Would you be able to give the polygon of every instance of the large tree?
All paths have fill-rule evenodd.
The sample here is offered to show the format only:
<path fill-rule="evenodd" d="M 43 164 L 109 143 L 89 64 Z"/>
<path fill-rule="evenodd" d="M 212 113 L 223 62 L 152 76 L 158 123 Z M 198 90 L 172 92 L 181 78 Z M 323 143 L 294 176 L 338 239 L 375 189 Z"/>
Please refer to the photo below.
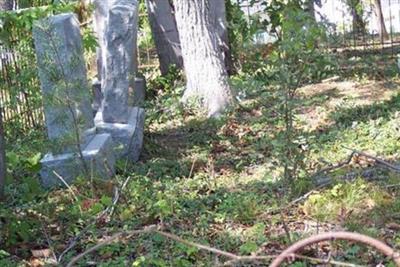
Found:
<path fill-rule="evenodd" d="M 0 11 L 8 10 L 12 10 L 13 8 L 13 0 L 0 0 Z"/>
<path fill-rule="evenodd" d="M 219 46 L 219 39 L 218 34 L 212 22 L 212 15 L 210 2 L 216 0 L 174 0 L 175 13 L 182 50 L 186 79 L 186 88 L 183 99 L 185 101 L 194 97 L 201 99 L 203 105 L 207 110 L 209 116 L 217 116 L 226 109 L 233 100 L 231 89 L 229 85 L 227 71 L 225 67 L 223 56 Z"/>
<path fill-rule="evenodd" d="M 315 21 L 316 21 L 315 8 L 314 6 L 315 0 L 306 0 L 305 5 L 305 11 L 309 13 L 310 17 Z"/>
<path fill-rule="evenodd" d="M 219 42 L 220 48 L 223 53 L 223 57 L 225 65 L 229 74 L 233 73 L 233 65 L 230 46 L 227 25 L 228 25 L 227 20 L 226 8 L 225 4 L 225 0 L 213 0 L 209 1 L 210 5 L 211 17 L 211 22 L 214 26 L 217 32 L 219 38 Z"/>
<path fill-rule="evenodd" d="M 345 3 L 348 7 L 350 11 L 352 17 L 353 31 L 354 33 L 359 34 L 363 34 L 366 30 L 366 23 L 363 17 L 364 13 L 364 9 L 363 5 L 362 0 L 345 0 Z"/>
<path fill-rule="evenodd" d="M 174 65 L 179 68 L 182 68 L 183 64 L 181 48 L 177 27 L 173 12 L 169 1 L 167 0 L 159 1 L 161 0 L 146 0 L 146 5 L 150 24 L 155 42 L 160 65 L 160 71 L 164 76 L 168 71 L 170 66 Z"/>
<path fill-rule="evenodd" d="M 379 34 L 380 34 L 380 38 L 382 43 L 385 42 L 383 41 L 389 38 L 389 37 L 385 24 L 384 18 L 382 10 L 381 0 L 374 0 L 374 4 L 375 12 L 377 17 Z"/>

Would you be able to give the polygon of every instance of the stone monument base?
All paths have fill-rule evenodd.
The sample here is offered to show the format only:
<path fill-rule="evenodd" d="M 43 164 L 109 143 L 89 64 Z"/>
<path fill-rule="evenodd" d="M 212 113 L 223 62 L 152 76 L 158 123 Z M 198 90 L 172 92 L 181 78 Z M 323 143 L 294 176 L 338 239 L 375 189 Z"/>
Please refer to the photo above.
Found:
<path fill-rule="evenodd" d="M 101 110 L 96 115 L 95 120 L 95 124 L 98 133 L 108 133 L 113 137 L 115 154 L 118 159 L 123 158 L 127 158 L 132 161 L 138 161 L 142 149 L 143 141 L 144 127 L 144 123 L 145 113 L 143 108 L 134 107 L 129 109 L 129 119 L 127 124 L 119 123 L 108 123 L 103 121 Z"/>
<path fill-rule="evenodd" d="M 48 188 L 56 186 L 66 186 L 61 180 L 61 177 L 68 185 L 76 178 L 81 175 L 84 175 L 84 169 L 82 161 L 77 153 L 68 153 L 57 155 L 49 153 L 41 160 L 42 168 L 40 172 L 42 185 Z M 114 164 L 115 166 L 115 157 L 113 151 L 114 144 L 112 138 L 109 134 L 96 134 L 84 149 L 82 153 L 88 169 L 89 175 L 93 175 L 93 178 L 110 179 L 115 173 Z"/>

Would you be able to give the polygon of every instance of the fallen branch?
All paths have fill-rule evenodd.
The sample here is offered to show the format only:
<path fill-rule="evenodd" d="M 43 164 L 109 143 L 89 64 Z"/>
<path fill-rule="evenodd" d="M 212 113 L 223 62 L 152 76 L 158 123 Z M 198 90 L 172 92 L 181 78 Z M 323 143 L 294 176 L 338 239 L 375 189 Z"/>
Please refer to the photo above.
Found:
<path fill-rule="evenodd" d="M 291 258 L 296 259 L 294 258 L 306 260 L 316 263 L 324 264 L 326 265 L 328 264 L 337 266 L 348 267 L 366 267 L 362 265 L 358 265 L 329 259 L 323 259 L 306 256 L 301 255 L 297 254 L 291 254 Z M 226 262 L 221 266 L 234 266 L 238 264 L 238 263 L 242 263 L 246 261 L 240 260 L 231 260 Z M 252 256 L 248 257 L 249 261 L 252 257 L 252 261 L 260 260 L 258 259 L 260 258 L 264 260 L 271 259 L 272 257 L 273 256 L 265 256 L 267 257 L 259 256 Z"/>
<path fill-rule="evenodd" d="M 342 167 L 351 163 L 352 159 L 356 153 L 356 152 L 353 151 L 348 157 L 346 160 L 341 162 L 337 164 L 320 170 L 313 175 L 315 178 L 323 173 L 328 172 L 333 170 L 338 169 Z"/>
<path fill-rule="evenodd" d="M 92 247 L 78 255 L 71 259 L 71 260 L 67 265 L 66 267 L 70 267 L 74 266 L 75 263 L 85 256 L 98 249 L 124 236 L 130 237 L 131 236 L 146 233 L 154 232 L 154 230 L 158 227 L 155 225 L 151 225 L 139 230 L 134 230 L 130 231 L 120 232 L 104 240 Z"/>
<path fill-rule="evenodd" d="M 330 259 L 325 259 L 327 260 L 312 257 L 300 255 L 298 254 L 293 254 L 294 259 L 295 258 L 307 260 L 313 262 L 319 263 L 327 265 L 332 265 L 346 267 L 365 267 L 365 265 L 360 265 L 349 263 L 338 261 Z"/>
<path fill-rule="evenodd" d="M 72 267 L 78 261 L 85 256 L 110 243 L 125 236 L 127 238 L 135 235 L 147 233 L 156 233 L 163 236 L 167 238 L 186 245 L 189 246 L 198 248 L 200 250 L 207 251 L 217 255 L 226 257 L 232 260 L 228 262 L 222 266 L 227 266 L 234 263 L 254 261 L 261 261 L 270 260 L 274 258 L 274 256 L 241 256 L 228 252 L 209 246 L 197 243 L 183 239 L 176 235 L 169 233 L 161 231 L 157 225 L 151 225 L 138 230 L 126 231 L 117 233 L 83 252 L 76 256 L 70 261 L 66 267 Z"/>
<path fill-rule="evenodd" d="M 109 206 L 96 216 L 93 221 L 86 225 L 86 227 L 82 229 L 82 231 L 70 241 L 68 247 L 62 252 L 58 258 L 58 262 L 61 262 L 62 259 L 65 254 L 78 244 L 78 242 L 82 237 L 90 228 L 92 226 L 101 219 L 105 217 L 109 212 L 108 217 L 112 217 L 115 207 L 119 200 L 121 194 L 123 190 L 124 190 L 132 176 L 128 176 L 128 177 L 124 182 L 120 190 L 117 189 L 119 188 L 115 188 L 113 200 L 111 206 Z"/>
<path fill-rule="evenodd" d="M 351 154 L 357 154 L 361 156 L 375 160 L 378 163 L 388 168 L 397 172 L 400 172 L 400 167 L 394 165 L 388 162 L 374 156 L 368 154 L 362 151 L 355 150 L 350 148 L 344 147 L 345 149 L 350 150 L 354 153 Z"/>
<path fill-rule="evenodd" d="M 236 255 L 229 252 L 227 252 L 208 246 L 185 240 L 173 234 L 157 230 L 155 232 L 163 236 L 183 244 L 190 246 L 195 247 L 202 250 L 208 251 L 215 254 L 227 257 L 232 259 L 236 259 L 240 258 L 240 257 Z"/>
<path fill-rule="evenodd" d="M 231 266 L 239 263 L 261 261 L 268 261 L 275 258 L 270 267 L 279 267 L 287 258 L 298 258 L 321 263 L 347 267 L 361 267 L 361 265 L 357 265 L 333 260 L 329 257 L 328 259 L 321 259 L 295 254 L 295 253 L 303 248 L 312 244 L 324 241 L 345 240 L 359 242 L 373 247 L 395 261 L 398 267 L 400 264 L 400 255 L 390 247 L 378 240 L 360 234 L 347 232 L 336 232 L 319 234 L 300 241 L 291 246 L 276 257 L 268 255 L 264 256 L 253 255 L 251 256 L 241 256 L 212 247 L 183 239 L 176 235 L 159 230 L 159 226 L 155 225 L 151 225 L 138 230 L 126 231 L 117 233 L 76 256 L 70 261 L 66 267 L 71 267 L 83 257 L 112 242 L 125 236 L 127 238 L 135 235 L 147 233 L 156 233 L 167 238 L 186 245 L 188 246 L 195 247 L 201 250 L 210 252 L 219 256 L 223 256 L 230 259 L 221 266 Z"/>
<path fill-rule="evenodd" d="M 299 241 L 292 245 L 280 254 L 272 263 L 269 267 L 279 267 L 285 260 L 294 256 L 296 252 L 310 245 L 318 243 L 324 241 L 328 241 L 341 240 L 352 241 L 360 243 L 373 247 L 388 257 L 395 261 L 396 265 L 400 267 L 400 255 L 391 248 L 384 243 L 380 241 L 370 237 L 363 235 L 355 233 L 347 232 L 330 232 L 316 235 Z"/>

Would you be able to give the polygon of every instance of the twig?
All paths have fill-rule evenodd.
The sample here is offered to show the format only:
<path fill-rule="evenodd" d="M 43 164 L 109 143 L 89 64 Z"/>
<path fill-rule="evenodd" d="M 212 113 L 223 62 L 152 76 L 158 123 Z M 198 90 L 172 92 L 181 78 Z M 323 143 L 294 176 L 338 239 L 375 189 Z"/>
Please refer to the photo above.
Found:
<path fill-rule="evenodd" d="M 75 201 L 78 202 L 78 199 L 75 193 L 68 183 L 67 183 L 63 177 L 54 170 L 53 169 L 53 173 L 57 176 L 55 177 L 59 178 L 62 182 L 68 189 L 72 195 Z"/>
<path fill-rule="evenodd" d="M 327 259 L 326 260 L 312 257 L 300 255 L 298 254 L 293 254 L 291 255 L 295 258 L 308 260 L 314 262 L 325 264 L 329 264 L 337 266 L 350 267 L 365 267 L 365 265 L 360 265 L 349 263 L 338 261 L 333 260 L 329 258 Z"/>
<path fill-rule="evenodd" d="M 167 238 L 186 245 L 197 248 L 201 250 L 207 251 L 217 255 L 226 257 L 232 260 L 227 265 L 234 263 L 254 261 L 261 260 L 270 260 L 274 258 L 274 256 L 239 256 L 235 254 L 217 249 L 209 246 L 185 240 L 176 235 L 158 230 L 158 225 L 151 225 L 138 230 L 119 232 L 95 245 L 87 250 L 76 256 L 70 261 L 66 267 L 71 267 L 79 260 L 83 257 L 108 244 L 124 236 L 131 237 L 131 236 L 146 233 L 156 233 L 161 235 Z"/>
<path fill-rule="evenodd" d="M 269 261 L 276 257 L 277 256 L 271 256 L 268 255 L 264 256 L 238 256 L 238 258 L 237 259 L 233 259 L 225 262 L 222 266 L 231 266 L 236 265 L 239 263 L 249 262 L 262 261 Z"/>
<path fill-rule="evenodd" d="M 196 162 L 196 158 L 195 158 L 192 163 L 190 171 L 188 176 L 187 179 L 190 179 L 192 176 L 194 169 L 195 164 Z"/>
<path fill-rule="evenodd" d="M 320 170 L 313 175 L 315 177 L 319 176 L 320 174 L 334 170 L 342 167 L 349 164 L 356 153 L 354 150 L 348 157 L 345 161 L 339 163 L 333 166 L 328 167 Z"/>
<path fill-rule="evenodd" d="M 287 225 L 283 214 L 285 213 L 283 212 L 280 213 L 280 214 L 283 226 L 283 228 L 288 239 L 288 242 L 291 243 L 292 243 L 291 234 L 290 236 L 290 231 Z"/>
<path fill-rule="evenodd" d="M 327 240 L 341 239 L 359 241 L 373 246 L 382 252 L 396 260 L 398 260 L 398 258 L 391 248 L 380 242 L 371 238 L 357 234 L 341 232 L 333 233 L 320 234 L 301 241 L 290 247 L 291 253 L 288 253 L 289 249 L 285 250 L 279 257 L 269 255 L 261 256 L 256 255 L 248 256 L 241 256 L 228 252 L 209 246 L 186 240 L 176 235 L 159 230 L 158 225 L 151 225 L 138 230 L 126 231 L 117 233 L 76 256 L 70 261 L 66 267 L 72 267 L 78 261 L 85 256 L 110 243 L 125 236 L 128 238 L 134 235 L 149 233 L 156 233 L 167 238 L 186 245 L 210 252 L 219 256 L 223 256 L 230 259 L 220 266 L 231 266 L 238 263 L 260 261 L 268 261 L 275 258 L 275 264 L 280 257 L 280 262 L 286 258 L 294 258 L 303 259 L 319 263 L 328 264 L 346 267 L 362 267 L 364 266 L 332 260 L 330 257 L 327 259 L 323 259 L 300 255 L 293 253 L 301 248 L 312 243 Z M 278 265 L 270 265 L 273 266 L 280 266 Z"/>
<path fill-rule="evenodd" d="M 389 188 L 400 187 L 400 184 L 389 184 L 391 185 L 386 185 L 385 188 Z"/>
<path fill-rule="evenodd" d="M 105 245 L 106 245 L 120 238 L 125 235 L 129 237 L 135 235 L 146 233 L 154 232 L 154 230 L 158 227 L 154 225 L 152 225 L 146 227 L 142 229 L 123 232 L 120 232 L 106 239 L 92 247 L 80 254 L 76 256 L 68 263 L 66 267 L 70 267 L 74 266 L 75 263 L 85 256 Z"/>
<path fill-rule="evenodd" d="M 108 208 L 104 209 L 99 215 L 97 215 L 95 219 L 84 227 L 81 232 L 70 241 L 68 246 L 60 255 L 58 259 L 58 262 L 61 263 L 62 257 L 73 248 L 84 235 L 90 228 L 92 226 L 101 218 L 103 218 L 106 213 Z"/>
<path fill-rule="evenodd" d="M 344 240 L 348 241 L 352 241 L 364 244 L 370 246 L 374 248 L 388 257 L 394 260 L 397 266 L 400 266 L 400 255 L 390 247 L 384 243 L 380 241 L 370 237 L 356 233 L 346 232 L 328 232 L 326 233 L 318 234 L 305 239 L 299 241 L 292 245 L 284 251 L 271 263 L 270 267 L 278 267 L 287 259 L 291 257 L 295 253 L 310 245 L 325 241 Z"/>
<path fill-rule="evenodd" d="M 263 215 L 274 213 L 279 211 L 287 209 L 301 201 L 305 200 L 309 196 L 314 193 L 318 190 L 328 185 L 329 184 L 323 183 L 325 184 L 320 185 L 308 192 L 302 196 L 292 201 L 285 206 L 283 207 L 279 207 L 266 211 Z"/>
<path fill-rule="evenodd" d="M 113 199 L 113 202 L 111 206 L 109 206 L 96 216 L 96 218 L 91 222 L 75 237 L 70 241 L 68 247 L 62 252 L 58 258 L 58 262 L 61 262 L 63 256 L 74 247 L 75 247 L 78 242 L 81 238 L 93 224 L 94 224 L 101 218 L 103 218 L 109 211 L 109 217 L 111 217 L 114 211 L 115 207 L 119 200 L 120 196 L 120 192 L 122 192 L 126 187 L 128 183 L 131 178 L 131 176 L 129 176 L 124 182 L 121 188 L 121 190 L 118 190 L 118 188 L 116 188 Z"/>
<path fill-rule="evenodd" d="M 325 260 L 325 259 L 316 258 L 297 254 L 292 254 L 290 255 L 291 257 L 289 258 L 295 258 L 302 259 L 314 262 L 325 264 L 329 264 L 337 266 L 350 267 L 364 267 L 366 266 L 337 261 L 330 259 Z M 237 260 L 230 260 L 224 263 L 222 266 L 233 266 L 239 263 L 247 261 L 266 260 L 272 260 L 270 259 L 277 257 L 275 256 L 243 256 L 245 257 L 241 257 L 241 259 Z"/>
<path fill-rule="evenodd" d="M 49 235 L 48 234 L 48 233 L 43 223 L 43 221 L 41 221 L 41 226 L 47 242 L 50 250 L 51 250 L 52 256 L 53 256 L 53 260 L 54 260 L 56 264 L 58 264 L 57 257 L 55 253 L 54 246 L 53 248 L 52 242 Z"/>
<path fill-rule="evenodd" d="M 87 25 L 92 23 L 93 21 L 93 19 L 89 19 L 91 20 L 88 20 L 84 22 L 80 23 L 80 27 L 84 27 L 87 26 Z"/>
<path fill-rule="evenodd" d="M 320 185 L 308 192 L 302 196 L 290 202 L 285 208 L 289 208 L 289 207 L 294 205 L 306 199 L 311 195 L 317 191 L 317 190 L 321 189 L 327 185 L 325 184 L 321 184 L 323 185 Z"/>
<path fill-rule="evenodd" d="M 128 176 L 125 180 L 120 190 L 119 191 L 117 187 L 115 190 L 115 196 L 112 205 L 110 206 L 112 207 L 106 208 L 110 210 L 109 216 L 111 217 L 113 214 L 115 207 L 117 204 L 122 193 L 126 187 L 132 177 L 133 176 Z"/>
<path fill-rule="evenodd" d="M 374 160 L 380 164 L 386 166 L 386 167 L 395 171 L 400 172 L 400 167 L 398 167 L 394 165 L 376 157 L 368 154 L 362 151 L 360 151 L 345 147 L 346 146 L 343 146 L 345 149 L 353 151 L 353 153 L 357 154 L 364 157 L 369 158 Z"/>
<path fill-rule="evenodd" d="M 63 256 L 71 250 L 78 242 L 81 237 L 85 234 L 92 224 L 89 224 L 76 236 L 70 241 L 68 246 L 59 256 L 57 260 L 59 264 L 60 263 L 61 263 Z"/>
<path fill-rule="evenodd" d="M 178 242 L 189 246 L 196 247 L 202 250 L 208 251 L 218 255 L 224 256 L 229 258 L 238 260 L 241 257 L 232 253 L 223 251 L 209 246 L 200 244 L 193 242 L 185 240 L 173 234 L 157 230 L 155 232 L 163 236 Z"/>

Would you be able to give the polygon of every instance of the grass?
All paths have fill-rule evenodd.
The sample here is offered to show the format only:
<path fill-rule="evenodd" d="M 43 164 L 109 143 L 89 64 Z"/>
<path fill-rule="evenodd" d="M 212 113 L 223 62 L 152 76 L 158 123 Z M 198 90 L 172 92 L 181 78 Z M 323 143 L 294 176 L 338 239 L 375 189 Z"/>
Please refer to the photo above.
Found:
<path fill-rule="evenodd" d="M 21 266 L 38 262 L 45 264 L 47 259 L 31 257 L 31 249 L 50 248 L 58 255 L 67 247 L 68 241 L 81 233 L 83 237 L 72 250 L 65 255 L 64 261 L 120 230 L 139 228 L 145 225 L 162 223 L 167 230 L 183 238 L 212 246 L 240 255 L 248 255 L 254 252 L 273 255 L 295 241 L 319 231 L 344 229 L 361 232 L 383 239 L 395 248 L 400 248 L 400 236 L 396 227 L 400 212 L 399 192 L 396 184 L 400 184 L 400 177 L 397 173 L 382 169 L 373 162 L 357 157 L 348 165 L 329 174 L 335 180 L 332 185 L 315 191 L 304 201 L 288 207 L 288 203 L 315 187 L 310 178 L 297 181 L 298 190 L 290 192 L 280 180 L 282 173 L 276 151 L 278 133 L 282 126 L 278 118 L 278 103 L 274 91 L 263 83 L 252 79 L 237 78 L 232 81 L 242 99 L 239 107 L 220 119 L 208 120 L 191 109 L 183 109 L 178 101 L 182 90 L 179 86 L 157 94 L 147 105 L 147 117 L 144 149 L 141 161 L 124 169 L 123 162 L 116 178 L 110 182 L 79 180 L 72 187 L 76 200 L 70 191 L 62 189 L 44 192 L 37 183 L 37 152 L 45 153 L 45 148 L 39 144 L 32 147 L 21 141 L 17 149 L 8 151 L 8 155 L 17 155 L 9 171 L 11 179 L 7 188 L 8 201 L 0 208 L 0 266 Z M 305 140 L 307 158 L 304 178 L 330 163 L 334 164 L 347 158 L 349 152 L 345 147 L 366 151 L 389 161 L 394 161 L 399 158 L 400 137 L 398 108 L 400 104 L 398 79 L 394 77 L 382 81 L 359 79 L 316 84 L 300 89 L 303 106 L 299 109 L 297 123 Z M 166 239 L 158 235 L 145 234 L 131 239 L 124 239 L 104 247 L 85 259 L 103 266 L 215 266 L 216 256 Z M 378 263 L 382 257 L 365 249 L 334 241 L 330 246 L 338 250 L 337 258 L 351 262 Z M 89 224 L 112 200 L 114 186 L 120 187 L 129 176 L 129 181 L 110 220 Z M 375 170 L 370 180 L 359 177 L 365 169 Z M 324 249 L 321 245 L 316 250 L 305 252 L 311 255 L 324 254 Z M 354 172 L 353 179 L 343 180 L 343 175 Z"/>

